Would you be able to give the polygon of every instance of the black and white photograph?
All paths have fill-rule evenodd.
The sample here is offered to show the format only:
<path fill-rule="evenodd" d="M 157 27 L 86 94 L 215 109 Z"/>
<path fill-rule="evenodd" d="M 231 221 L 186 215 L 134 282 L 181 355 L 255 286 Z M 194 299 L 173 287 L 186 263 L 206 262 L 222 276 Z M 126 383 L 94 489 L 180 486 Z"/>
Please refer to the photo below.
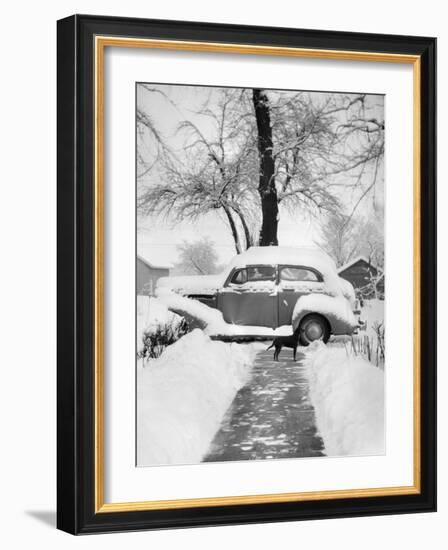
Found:
<path fill-rule="evenodd" d="M 158 84 L 136 83 L 136 244 L 137 466 L 273 459 L 379 455 L 385 454 L 384 411 L 384 373 L 386 369 L 384 235 L 384 182 L 385 97 L 378 94 Z"/>
<path fill-rule="evenodd" d="M 194 550 L 271 549 L 283 544 L 321 549 L 382 550 L 394 545 L 409 550 L 443 547 L 448 519 L 446 463 L 448 459 L 448 400 L 437 396 L 448 383 L 448 370 L 443 368 L 448 296 L 437 278 L 447 271 L 448 191 L 448 164 L 443 161 L 448 137 L 437 120 L 447 112 L 448 77 L 448 34 L 443 3 L 377 1 L 367 7 L 354 0 L 311 2 L 245 2 L 101 0 L 38 3 L 24 0 L 5 4 L 2 33 L 2 131 L 2 313 L 2 522 L 6 549 L 41 546 L 46 550 L 142 548 Z"/>

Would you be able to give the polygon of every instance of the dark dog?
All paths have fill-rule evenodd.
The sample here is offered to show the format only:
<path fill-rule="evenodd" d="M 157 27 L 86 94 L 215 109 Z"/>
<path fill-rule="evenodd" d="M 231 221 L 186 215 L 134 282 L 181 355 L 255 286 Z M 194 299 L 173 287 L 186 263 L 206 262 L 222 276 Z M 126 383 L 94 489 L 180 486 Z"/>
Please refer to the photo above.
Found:
<path fill-rule="evenodd" d="M 298 345 L 299 332 L 297 331 L 290 336 L 280 336 L 275 338 L 272 343 L 267 349 L 268 350 L 275 346 L 274 355 L 274 360 L 278 361 L 280 351 L 281 351 L 282 347 L 288 347 L 293 349 L 293 354 L 294 362 L 296 359 L 296 353 Z"/>

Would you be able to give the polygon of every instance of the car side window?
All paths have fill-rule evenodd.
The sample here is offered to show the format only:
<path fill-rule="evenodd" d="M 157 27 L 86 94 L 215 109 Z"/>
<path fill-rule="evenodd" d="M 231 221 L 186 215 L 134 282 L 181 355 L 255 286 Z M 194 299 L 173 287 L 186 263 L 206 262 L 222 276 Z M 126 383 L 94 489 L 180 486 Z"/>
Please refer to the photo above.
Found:
<path fill-rule="evenodd" d="M 247 273 L 248 281 L 252 282 L 261 281 L 274 281 L 276 276 L 276 272 L 275 267 L 271 266 L 252 266 L 247 268 Z"/>
<path fill-rule="evenodd" d="M 300 267 L 283 267 L 280 271 L 280 280 L 283 281 L 293 282 L 300 281 L 308 281 L 317 282 L 320 280 L 316 273 L 312 270 Z"/>
<path fill-rule="evenodd" d="M 239 285 L 243 284 L 247 282 L 247 270 L 245 269 L 240 269 L 236 271 L 235 272 L 230 281 L 231 284 L 235 284 Z"/>

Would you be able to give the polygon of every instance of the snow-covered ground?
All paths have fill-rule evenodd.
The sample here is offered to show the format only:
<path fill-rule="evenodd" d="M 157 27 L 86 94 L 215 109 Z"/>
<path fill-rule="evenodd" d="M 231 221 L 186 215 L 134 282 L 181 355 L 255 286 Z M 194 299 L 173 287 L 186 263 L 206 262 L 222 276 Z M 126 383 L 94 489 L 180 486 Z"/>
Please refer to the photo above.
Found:
<path fill-rule="evenodd" d="M 384 424 L 384 371 L 374 366 L 362 357 L 349 353 L 344 347 L 326 346 L 321 342 L 315 342 L 307 349 L 305 362 L 309 381 L 310 398 L 315 410 L 317 427 L 324 442 L 325 452 L 328 456 L 344 456 L 379 455 L 385 453 Z"/>
<path fill-rule="evenodd" d="M 213 341 L 201 330 L 197 329 L 183 337 L 164 351 L 160 358 L 146 362 L 139 361 L 137 373 L 137 461 L 139 466 L 162 464 L 199 463 L 207 451 L 227 409 L 230 405 L 236 393 L 248 381 L 256 349 L 251 345 L 229 344 Z"/>
<path fill-rule="evenodd" d="M 203 323 L 204 330 L 197 329 L 183 337 L 164 351 L 160 358 L 144 362 L 139 359 L 137 373 L 137 400 L 138 438 L 137 453 L 139 465 L 186 463 L 197 463 L 201 461 L 236 393 L 248 380 L 256 351 L 264 348 L 256 344 L 246 345 L 228 344 L 211 340 L 207 334 L 264 334 L 269 330 L 274 334 L 291 333 L 291 327 L 281 327 L 275 331 L 262 327 L 248 327 L 225 324 L 220 312 L 196 301 L 165 290 L 158 298 L 139 297 L 137 303 L 137 342 L 141 347 L 141 336 L 144 330 L 161 323 L 178 323 L 181 318 L 167 308 L 188 312 Z M 327 347 L 319 341 L 304 349 L 311 400 L 315 409 L 317 427 L 324 441 L 325 451 L 329 456 L 384 454 L 384 372 L 367 361 L 364 356 L 355 354 L 348 343 L 336 341 Z M 384 303 L 379 301 L 365 302 L 361 318 L 367 321 L 366 335 L 375 338 L 374 323 L 384 320 Z"/>

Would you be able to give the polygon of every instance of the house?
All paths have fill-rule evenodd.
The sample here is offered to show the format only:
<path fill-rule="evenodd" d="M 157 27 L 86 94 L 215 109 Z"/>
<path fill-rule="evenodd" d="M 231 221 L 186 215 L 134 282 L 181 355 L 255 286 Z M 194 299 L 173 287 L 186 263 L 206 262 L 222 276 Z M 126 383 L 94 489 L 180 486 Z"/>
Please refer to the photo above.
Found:
<path fill-rule="evenodd" d="M 384 297 L 384 275 L 383 270 L 374 265 L 365 256 L 358 256 L 337 269 L 339 276 L 350 282 L 353 286 L 357 295 L 361 298 L 369 299 L 377 297 L 383 299 Z"/>
<path fill-rule="evenodd" d="M 169 276 L 170 272 L 170 266 L 157 265 L 147 260 L 141 256 L 137 254 L 136 273 L 136 291 L 137 295 L 154 295 L 154 292 L 157 280 L 162 277 Z"/>

